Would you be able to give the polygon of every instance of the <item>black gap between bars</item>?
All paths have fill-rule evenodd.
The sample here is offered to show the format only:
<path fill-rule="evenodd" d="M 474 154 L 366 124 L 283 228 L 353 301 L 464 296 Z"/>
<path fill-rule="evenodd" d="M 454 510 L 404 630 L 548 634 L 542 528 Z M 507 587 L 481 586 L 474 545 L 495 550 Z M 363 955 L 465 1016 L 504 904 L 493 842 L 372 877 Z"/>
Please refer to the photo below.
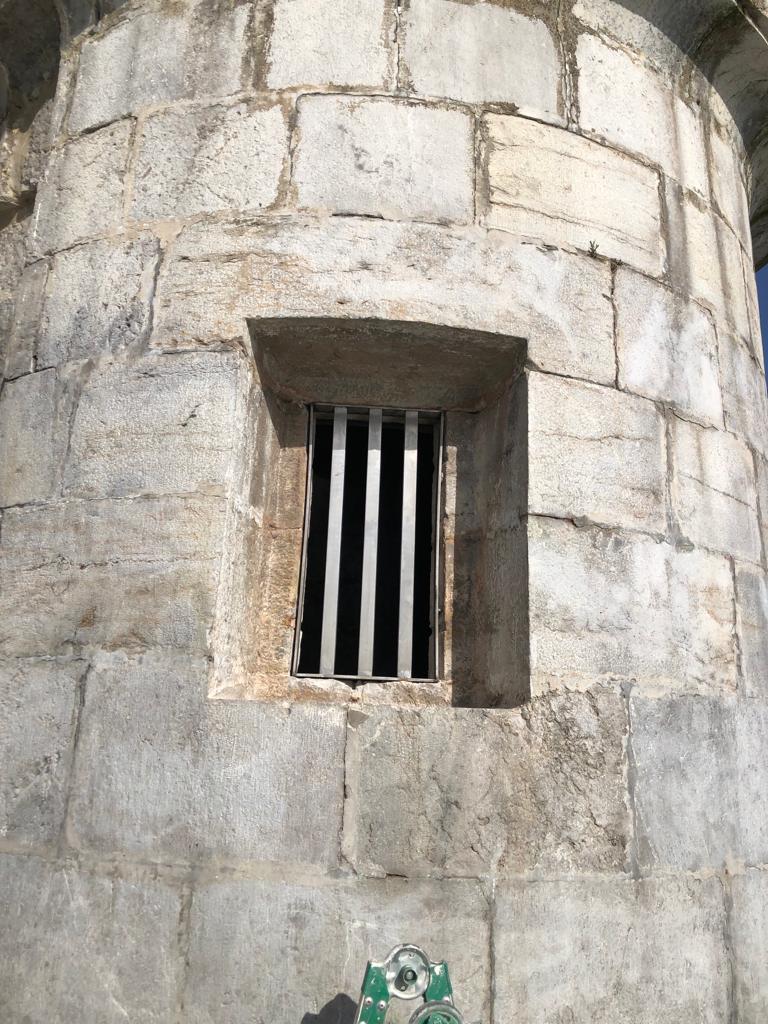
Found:
<path fill-rule="evenodd" d="M 434 432 L 436 428 L 433 423 L 420 424 L 418 438 L 418 455 L 416 513 L 414 611 L 412 661 L 412 678 L 425 679 L 430 676 L 430 645 L 432 638 L 432 567 L 434 536 L 433 511 L 434 465 Z"/>
<path fill-rule="evenodd" d="M 400 571 L 400 552 L 401 548 L 404 446 L 404 418 L 397 422 L 384 422 L 382 432 L 381 469 L 379 505 L 373 670 L 373 676 L 397 678 Z"/>
<path fill-rule="evenodd" d="M 297 670 L 300 674 L 315 674 L 319 672 L 321 647 L 322 616 L 325 576 L 325 567 L 328 527 L 333 426 L 331 421 L 317 418 L 315 422 L 311 490 L 311 504 L 306 552 L 306 573 L 303 606 L 301 610 L 301 628 L 299 658 Z"/>
<path fill-rule="evenodd" d="M 348 419 L 347 428 L 339 588 L 339 596 L 335 660 L 335 673 L 354 676 L 358 671 L 358 655 L 361 606 L 368 435 L 368 418 L 364 420 Z"/>

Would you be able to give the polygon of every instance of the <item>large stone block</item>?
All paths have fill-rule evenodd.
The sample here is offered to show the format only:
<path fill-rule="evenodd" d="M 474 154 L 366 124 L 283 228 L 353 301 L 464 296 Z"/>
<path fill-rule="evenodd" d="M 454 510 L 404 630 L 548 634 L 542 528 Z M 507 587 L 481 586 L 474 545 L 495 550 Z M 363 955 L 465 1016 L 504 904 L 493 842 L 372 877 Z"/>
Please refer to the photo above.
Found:
<path fill-rule="evenodd" d="M 148 117 L 141 126 L 135 168 L 131 217 L 140 221 L 181 218 L 223 210 L 258 210 L 271 205 L 276 199 L 284 162 L 288 155 L 288 133 L 282 108 L 277 105 L 262 107 L 242 103 L 232 107 L 173 108 Z"/>
<path fill-rule="evenodd" d="M 63 818 L 70 760 L 70 746 L 73 735 L 77 684 L 85 669 L 84 663 L 52 660 L 27 661 L 1 659 L 0 664 L 0 762 L 4 766 L 0 786 L 0 839 L 19 845 L 54 844 L 59 836 Z"/>
<path fill-rule="evenodd" d="M 713 125 L 708 137 L 710 152 L 712 188 L 713 198 L 723 216 L 745 246 L 751 246 L 751 236 L 747 195 L 740 157 L 735 143 L 729 139 L 722 136 Z"/>
<path fill-rule="evenodd" d="M 24 376 L 5 384 L 0 395 L 0 450 L 3 454 L 0 464 L 0 507 L 4 507 L 45 500 L 52 496 L 58 478 L 59 466 L 66 444 L 66 421 L 62 423 L 60 408 L 61 400 L 54 370 L 50 370 Z"/>
<path fill-rule="evenodd" d="M 744 343 L 732 336 L 722 332 L 720 340 L 719 351 L 726 427 L 743 438 L 765 456 L 768 455 L 768 397 L 766 393 L 766 379 L 764 370 Z"/>
<path fill-rule="evenodd" d="M 494 1022 L 514 1021 L 524 1024 L 614 1024 L 652 1024 L 673 1020 L 682 1024 L 721 1024 L 728 1016 L 729 967 L 722 890 L 719 880 L 669 877 L 634 882 L 625 877 L 506 883 L 498 889 L 494 921 L 496 997 Z"/>
<path fill-rule="evenodd" d="M 82 721 L 78 761 L 70 806 L 69 839 L 78 848 L 103 853 L 129 852 L 154 861 L 269 861 L 336 866 L 343 800 L 345 708 L 310 704 L 296 706 L 205 700 L 207 661 L 154 654 L 130 661 L 117 657 L 100 661 L 88 677 Z"/>
<path fill-rule="evenodd" d="M 5 1024 L 42 1024 L 52 1021 L 68 1024 L 84 1021 L 98 1021 L 102 1024 L 163 1024 L 172 1019 L 176 1009 L 178 969 L 177 930 L 181 899 L 171 886 L 159 880 L 143 877 L 124 878 L 89 874 L 70 863 L 59 866 L 34 858 L 0 856 L 0 889 L 3 893 L 3 915 L 0 927 L 0 1016 Z"/>
<path fill-rule="evenodd" d="M 524 115 L 558 123 L 563 121 L 558 105 L 561 69 L 559 57 L 551 33 L 544 21 L 526 17 L 509 8 L 486 3 L 458 4 L 445 0 L 424 0 L 409 6 L 402 14 L 403 56 L 409 86 L 418 94 L 444 97 L 471 103 L 501 102 L 515 105 Z"/>
<path fill-rule="evenodd" d="M 78 132 L 111 122 L 142 109 L 182 99 L 224 96 L 238 92 L 244 85 L 243 68 L 248 42 L 249 5 L 230 0 L 212 5 L 206 0 L 182 5 L 163 5 L 163 9 L 139 11 L 84 44 L 81 57 L 68 124 L 70 131 Z"/>
<path fill-rule="evenodd" d="M 359 872 L 420 876 L 503 876 L 538 871 L 563 873 L 622 869 L 629 827 L 623 780 L 626 721 L 623 704 L 617 695 L 598 693 L 538 699 L 518 710 L 479 712 L 475 710 L 370 708 L 363 712 L 351 711 L 348 741 L 344 841 L 345 855 Z"/>
<path fill-rule="evenodd" d="M 333 96 L 306 96 L 299 101 L 298 138 L 293 161 L 293 178 L 299 207 L 341 214 L 360 214 L 394 220 L 472 222 L 474 214 L 474 149 L 472 120 L 468 113 L 454 109 L 439 109 L 395 99 Z"/>
<path fill-rule="evenodd" d="M 768 1016 L 768 960 L 765 953 L 768 948 L 768 873 L 764 870 L 749 870 L 745 874 L 733 878 L 730 883 L 732 900 L 730 927 L 735 965 L 735 999 L 738 1024 L 761 1024 Z"/>
<path fill-rule="evenodd" d="M 435 883 L 401 880 L 293 880 L 289 877 L 271 881 L 223 880 L 195 890 L 191 911 L 191 937 L 185 999 L 190 1024 L 212 1024 L 220 1019 L 220 1008 L 225 1004 L 228 1024 L 260 1022 L 351 1022 L 368 958 L 380 960 L 395 946 L 405 941 L 421 945 L 431 958 L 448 960 L 456 1003 L 469 1021 L 490 1019 L 490 983 L 488 906 L 478 883 L 459 880 Z M 416 1006 L 403 1003 L 410 1015 Z M 221 958 L 221 950 L 227 948 L 229 956 Z"/>
<path fill-rule="evenodd" d="M 614 297 L 616 308 L 617 345 L 620 386 L 626 390 L 674 405 L 682 413 L 704 423 L 723 426 L 723 402 L 719 384 L 717 341 L 713 324 L 701 307 L 641 275 L 621 267 L 617 270 Z"/>
<path fill-rule="evenodd" d="M 205 651 L 213 613 L 221 552 L 221 539 L 225 509 L 223 499 L 168 497 L 74 502 L 12 510 L 3 515 L 2 547 L 4 556 L 0 570 L 0 653 L 25 656 L 62 654 L 82 644 L 134 650 L 156 645 Z"/>
<path fill-rule="evenodd" d="M 530 513 L 568 518 L 583 517 L 605 524 L 632 527 L 662 532 L 666 529 L 666 463 L 664 421 L 651 402 L 606 388 L 534 373 L 529 375 L 528 394 L 528 475 L 529 479 L 528 508 Z"/>
<path fill-rule="evenodd" d="M 368 219 L 267 218 L 256 225 L 193 226 L 183 231 L 161 276 L 153 343 L 165 347 L 181 347 L 243 337 L 246 317 L 303 316 L 402 319 L 485 330 L 527 339 L 528 360 L 543 369 L 607 383 L 615 378 L 609 270 L 600 262 L 522 244 L 499 232 L 420 225 L 403 225 Z"/>
<path fill-rule="evenodd" d="M 52 261 L 40 316 L 38 348 L 38 366 L 51 366 L 70 360 L 79 360 L 136 345 L 143 338 L 149 319 L 159 247 L 156 239 L 146 235 L 120 242 L 98 241 L 57 255 Z"/>
<path fill-rule="evenodd" d="M 267 84 L 270 89 L 325 86 L 382 88 L 392 83 L 394 72 L 394 37 L 395 15 L 391 0 L 277 0 L 274 6 L 272 26 L 267 57 Z"/>
<path fill-rule="evenodd" d="M 642 687 L 709 692 L 735 689 L 737 677 L 733 613 L 734 594 L 730 566 L 726 558 L 697 550 L 680 550 L 654 539 L 602 529 L 579 529 L 569 522 L 541 519 L 532 522 L 529 531 L 529 574 L 531 650 L 531 687 L 534 693 L 552 688 L 589 686 L 601 678 L 633 679 Z"/>
<path fill-rule="evenodd" d="M 758 505 L 760 512 L 759 518 L 764 551 L 768 552 L 768 461 L 760 455 L 756 455 L 755 459 Z"/>
<path fill-rule="evenodd" d="M 764 750 L 768 741 L 768 706 L 763 700 L 710 699 L 695 696 L 648 701 L 636 696 L 631 705 L 631 745 L 633 753 L 634 796 L 638 829 L 638 852 L 641 865 L 648 869 L 701 870 L 741 862 L 763 865 L 768 859 L 768 777 Z"/>
<path fill-rule="evenodd" d="M 588 251 L 593 243 L 600 254 L 657 275 L 662 271 L 663 261 L 658 173 L 620 153 L 569 132 L 516 117 L 490 114 L 486 119 L 489 151 L 489 207 L 485 220 L 488 225 L 560 247 Z"/>
<path fill-rule="evenodd" d="M 37 255 L 64 249 L 82 240 L 112 233 L 118 230 L 122 221 L 124 181 L 133 129 L 130 122 L 120 122 L 69 143 L 51 155 L 46 176 L 39 188 L 30 248 Z"/>
<path fill-rule="evenodd" d="M 737 605 L 741 656 L 745 691 L 748 696 L 761 696 L 768 699 L 768 583 L 764 571 L 742 566 L 738 566 L 736 577 Z"/>
<path fill-rule="evenodd" d="M 762 546 L 758 520 L 755 475 L 752 454 L 744 443 L 729 433 L 697 425 L 674 417 L 670 425 L 672 464 L 672 509 L 678 526 L 683 535 L 693 543 L 755 562 L 761 560 Z"/>
<path fill-rule="evenodd" d="M 29 373 L 33 370 L 35 363 L 39 322 L 48 270 L 48 261 L 38 261 L 25 269 L 18 283 L 13 314 L 13 323 L 9 330 L 8 343 L 5 354 L 5 364 L 4 373 L 6 378 L 12 378 Z"/>

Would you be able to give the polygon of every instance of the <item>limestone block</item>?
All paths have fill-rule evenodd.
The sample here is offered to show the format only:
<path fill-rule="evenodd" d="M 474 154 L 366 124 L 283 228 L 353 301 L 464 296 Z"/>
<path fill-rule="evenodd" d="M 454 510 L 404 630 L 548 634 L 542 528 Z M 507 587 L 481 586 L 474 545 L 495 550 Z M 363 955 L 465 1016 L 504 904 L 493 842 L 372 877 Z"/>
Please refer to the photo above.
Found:
<path fill-rule="evenodd" d="M 293 179 L 299 206 L 339 214 L 361 214 L 395 220 L 449 221 L 459 224 L 474 220 L 474 153 L 472 121 L 468 113 L 454 109 L 439 109 L 393 99 L 332 96 L 306 96 L 298 104 L 298 139 L 294 155 Z"/>
<path fill-rule="evenodd" d="M 27 375 L 6 383 L 0 394 L 0 450 L 3 454 L 0 464 L 0 508 L 36 501 L 44 501 L 52 496 L 57 478 L 59 462 L 66 444 L 66 422 L 61 423 L 60 406 L 55 370 Z"/>
<path fill-rule="evenodd" d="M 267 84 L 270 89 L 283 89 L 304 86 L 322 86 L 383 88 L 391 84 L 393 73 L 393 58 L 390 54 L 394 32 L 394 15 L 390 0 L 278 0 L 274 7 L 272 28 L 267 56 Z"/>
<path fill-rule="evenodd" d="M 756 276 L 754 270 L 752 248 L 749 253 L 742 249 L 742 258 L 747 299 L 747 307 L 750 330 L 749 335 L 751 342 L 751 351 L 764 372 L 765 370 L 765 363 L 762 333 L 760 304 L 758 296 Z"/>
<path fill-rule="evenodd" d="M 46 176 L 39 190 L 30 245 L 36 255 L 64 249 L 81 240 L 115 232 L 119 228 L 122 218 L 123 188 L 132 130 L 130 122 L 121 122 L 100 130 L 68 144 L 51 155 Z"/>
<path fill-rule="evenodd" d="M 124 878 L 90 874 L 70 863 L 58 866 L 33 857 L 0 856 L 0 888 L 4 895 L 3 926 L 0 930 L 0 1008 L 4 1024 L 27 1024 L 53 1020 L 66 1024 L 89 1020 L 109 1024 L 155 1024 L 172 1019 L 176 1004 L 177 934 L 180 898 L 168 883 L 147 877 Z"/>
<path fill-rule="evenodd" d="M 0 838 L 18 845 L 54 844 L 59 837 L 65 806 L 65 789 L 68 778 L 77 682 L 85 670 L 84 663 L 53 660 L 27 661 L 1 659 L 0 664 L 0 763 L 4 764 L 0 786 Z"/>
<path fill-rule="evenodd" d="M 643 868 L 697 870 L 740 862 L 765 863 L 768 858 L 768 785 L 765 752 L 768 735 L 768 705 L 762 700 L 709 699 L 701 697 L 682 697 L 649 701 L 638 697 L 632 700 L 631 714 L 635 785 L 634 789 L 639 833 L 638 854 Z"/>
<path fill-rule="evenodd" d="M 668 165 L 670 174 L 678 180 L 686 189 L 693 190 L 707 200 L 710 195 L 707 154 L 704 134 L 704 116 L 698 102 L 692 101 L 691 107 L 678 96 L 673 94 L 672 104 L 673 116 L 673 151 Z"/>
<path fill-rule="evenodd" d="M 724 332 L 720 335 L 719 355 L 726 427 L 744 439 L 764 455 L 768 455 L 768 396 L 766 392 L 766 379 L 764 370 L 744 343 Z"/>
<path fill-rule="evenodd" d="M 13 321 L 9 337 L 5 360 L 5 378 L 11 378 L 30 373 L 33 369 L 37 346 L 39 323 L 48 271 L 48 261 L 38 261 L 25 269 L 19 281 L 14 308 Z"/>
<path fill-rule="evenodd" d="M 496 1023 L 511 1020 L 524 1024 L 548 1024 L 562 1021 L 571 1024 L 610 1024 L 618 1019 L 629 1024 L 657 1024 L 661 1020 L 692 1024 L 720 1024 L 728 1015 L 729 967 L 722 892 L 719 880 L 667 877 L 634 882 L 624 876 L 553 881 L 512 882 L 500 885 L 494 918 L 496 999 Z"/>
<path fill-rule="evenodd" d="M 526 17 L 511 9 L 484 2 L 473 4 L 458 4 L 445 0 L 428 0 L 408 7 L 402 14 L 403 56 L 409 85 L 417 94 L 444 97 L 471 103 L 499 102 L 513 104 L 525 115 L 556 123 L 564 123 L 557 106 L 561 69 L 556 47 L 547 25 L 541 20 Z"/>
<path fill-rule="evenodd" d="M 58 365 L 68 360 L 78 360 L 136 345 L 143 337 L 148 323 L 159 251 L 158 241 L 147 235 L 119 242 L 99 241 L 57 255 L 52 262 L 40 318 L 38 366 Z"/>
<path fill-rule="evenodd" d="M 244 400 L 241 367 L 246 362 L 232 353 L 191 354 L 146 358 L 127 364 L 104 362 L 87 380 L 76 412 L 64 480 L 64 493 L 80 497 L 99 497 L 149 493 L 178 493 L 192 491 L 222 495 L 227 493 L 234 458 L 244 426 L 237 416 Z"/>
<path fill-rule="evenodd" d="M 619 370 L 619 385 L 629 391 L 671 404 L 683 414 L 706 424 L 723 425 L 723 402 L 719 384 L 717 342 L 714 326 L 700 306 L 676 295 L 662 286 L 621 266 L 617 271 L 614 295 L 616 310 L 617 347 Z"/>
<path fill-rule="evenodd" d="M 486 225 L 541 240 L 561 248 L 571 247 L 587 252 L 593 242 L 601 255 L 625 262 L 651 274 L 660 274 L 663 265 L 658 173 L 620 153 L 569 132 L 516 117 L 489 114 L 486 119 L 489 150 L 489 207 Z"/>
<path fill-rule="evenodd" d="M 104 658 L 89 675 L 81 728 L 80 751 L 70 807 L 70 840 L 76 847 L 104 853 L 128 852 L 156 861 L 272 861 L 336 866 L 343 800 L 345 708 L 339 706 L 262 704 L 257 702 L 211 701 L 205 699 L 207 661 L 154 653 L 138 659 Z"/>
<path fill-rule="evenodd" d="M 529 442 L 529 482 L 528 509 L 530 513 L 568 518 L 583 517 L 605 524 L 632 527 L 662 532 L 666 529 L 666 461 L 664 421 L 654 405 L 647 401 L 609 389 L 561 378 L 532 373 L 529 377 L 528 416 Z"/>
<path fill-rule="evenodd" d="M 458 327 L 471 327 L 528 339 L 528 359 L 543 369 L 607 383 L 614 381 L 613 316 L 610 301 L 610 273 L 603 263 L 518 243 L 501 232 L 390 223 L 368 219 L 268 218 L 247 229 L 238 224 L 193 226 L 183 230 L 160 277 L 153 344 L 167 348 L 243 337 L 246 316 L 305 316 L 403 318 Z"/>
<path fill-rule="evenodd" d="M 740 158 L 734 142 L 725 138 L 713 127 L 708 136 L 711 156 L 711 168 L 712 190 L 714 201 L 725 219 L 745 246 L 751 246 L 751 233 L 749 223 L 749 209 Z"/>
<path fill-rule="evenodd" d="M 737 570 L 736 578 L 738 621 L 745 693 L 749 696 L 761 696 L 768 697 L 768 583 L 764 572 L 741 566 Z"/>
<path fill-rule="evenodd" d="M 276 199 L 284 161 L 288 153 L 288 134 L 282 109 L 276 105 L 263 108 L 239 104 L 232 107 L 221 106 L 172 109 L 148 117 L 141 126 L 135 169 L 131 216 L 138 221 L 179 218 L 222 210 L 257 210 L 271 205 Z"/>
<path fill-rule="evenodd" d="M 768 1014 L 768 962 L 765 955 L 768 944 L 768 873 L 764 870 L 751 870 L 731 880 L 732 907 L 730 925 L 735 963 L 735 998 L 739 1023 L 747 1024 L 760 1024 Z"/>
<path fill-rule="evenodd" d="M 27 133 L 26 150 L 21 169 L 21 185 L 24 192 L 29 193 L 34 193 L 42 179 L 48 159 L 54 106 L 54 101 L 52 97 L 43 102 L 35 114 Z"/>
<path fill-rule="evenodd" d="M 0 230 L 0 294 L 12 297 L 16 288 L 24 266 L 28 229 L 30 222 L 28 217 L 17 216 Z"/>
<path fill-rule="evenodd" d="M 228 1024 L 250 1024 L 254 1021 L 295 1022 L 352 1021 L 367 960 L 383 958 L 394 945 L 407 941 L 421 945 L 431 958 L 448 960 L 456 1003 L 468 1021 L 490 1020 L 490 965 L 488 961 L 489 924 L 486 901 L 477 882 L 454 880 L 437 883 L 399 879 L 293 880 L 284 877 L 274 881 L 222 879 L 195 890 L 190 917 L 191 937 L 185 1003 L 189 1024 L 206 1024 L 219 1019 L 220 1008 L 225 1005 Z M 395 1006 L 388 1017 L 403 1021 L 415 1010 L 415 1003 L 401 1003 L 407 1016 L 398 1015 Z"/>
<path fill-rule="evenodd" d="M 768 553 L 768 462 L 762 457 L 758 455 L 755 460 L 757 483 L 758 507 L 760 511 L 759 520 L 763 540 L 764 550 Z"/>
<path fill-rule="evenodd" d="M 164 5 L 164 9 L 133 12 L 132 17 L 115 24 L 105 33 L 84 43 L 68 123 L 69 131 L 79 132 L 106 124 L 143 109 L 183 99 L 226 96 L 238 92 L 244 85 L 243 66 L 248 40 L 249 5 L 229 2 L 212 5 L 206 0 L 196 0 L 186 5 Z"/>
<path fill-rule="evenodd" d="M 535 520 L 529 528 L 529 567 L 532 692 L 537 693 L 551 688 L 592 686 L 600 678 L 627 678 L 650 690 L 660 687 L 699 692 L 730 690 L 736 687 L 736 655 L 733 624 L 733 584 L 727 559 L 698 550 L 684 551 L 649 538 L 599 529 L 579 529 L 564 521 Z"/>
<path fill-rule="evenodd" d="M 195 650 L 206 650 L 206 631 L 212 620 L 220 554 L 224 507 L 221 499 L 170 497 L 74 502 L 8 511 L 3 518 L 3 561 L 0 567 L 0 653 L 24 656 L 66 654 L 73 645 L 103 645 L 109 649 L 139 650 L 156 645 Z"/>
<path fill-rule="evenodd" d="M 503 876 L 536 871 L 563 872 L 621 870 L 630 826 L 623 794 L 624 711 L 619 697 L 597 691 L 593 694 L 538 699 L 511 712 L 446 709 L 369 708 L 364 712 L 351 711 L 348 737 L 344 843 L 344 854 L 359 872 L 419 876 Z"/>
<path fill-rule="evenodd" d="M 756 488 L 752 455 L 746 445 L 731 434 L 703 427 L 674 417 L 671 422 L 672 476 L 671 492 L 673 513 L 682 535 L 696 544 L 755 562 L 760 561 L 762 550 L 756 505 Z"/>

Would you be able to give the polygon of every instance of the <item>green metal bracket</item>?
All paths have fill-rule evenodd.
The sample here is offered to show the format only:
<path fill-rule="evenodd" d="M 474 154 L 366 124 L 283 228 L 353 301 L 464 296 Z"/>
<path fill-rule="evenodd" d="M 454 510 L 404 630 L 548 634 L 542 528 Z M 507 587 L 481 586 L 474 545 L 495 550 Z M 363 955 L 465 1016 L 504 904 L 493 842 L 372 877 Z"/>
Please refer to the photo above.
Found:
<path fill-rule="evenodd" d="M 422 1002 L 411 1018 L 409 1024 L 464 1024 L 462 1016 L 453 1004 L 453 994 L 447 962 L 431 962 L 421 948 L 411 945 L 402 945 L 394 948 L 383 962 L 368 961 L 364 977 L 355 1024 L 384 1024 L 392 998 L 408 1000 L 421 998 Z"/>

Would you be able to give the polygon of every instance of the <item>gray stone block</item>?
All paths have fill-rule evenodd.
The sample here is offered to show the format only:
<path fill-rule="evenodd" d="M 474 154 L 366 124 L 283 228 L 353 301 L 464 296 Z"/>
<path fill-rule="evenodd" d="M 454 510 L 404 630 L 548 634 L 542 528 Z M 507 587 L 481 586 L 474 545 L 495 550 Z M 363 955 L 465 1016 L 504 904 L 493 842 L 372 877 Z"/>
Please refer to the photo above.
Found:
<path fill-rule="evenodd" d="M 85 663 L 53 660 L 28 661 L 1 659 L 0 664 L 0 762 L 3 766 L 0 788 L 0 837 L 16 846 L 23 844 L 55 844 L 61 829 L 70 761 L 70 746 L 73 736 L 77 684 L 85 669 Z"/>
<path fill-rule="evenodd" d="M 288 133 L 282 109 L 278 104 L 262 108 L 242 103 L 232 107 L 216 107 L 171 109 L 149 116 L 141 125 L 135 169 L 131 216 L 136 220 L 174 219 L 223 210 L 253 211 L 268 207 L 276 201 L 284 163 L 288 156 Z"/>
<path fill-rule="evenodd" d="M 48 261 L 38 261 L 25 269 L 19 281 L 13 313 L 13 322 L 10 328 L 7 348 L 5 354 L 5 378 L 12 378 L 32 372 L 37 349 L 37 341 L 45 286 L 48 273 Z"/>
<path fill-rule="evenodd" d="M 293 176 L 299 207 L 340 214 L 378 216 L 392 220 L 416 220 L 467 223 L 474 219 L 474 151 L 472 119 L 467 112 L 454 109 L 439 109 L 397 99 L 318 95 L 301 98 L 298 107 L 298 141 L 294 151 Z"/>
<path fill-rule="evenodd" d="M 725 937 L 723 895 L 719 880 L 669 877 L 634 882 L 627 877 L 615 877 L 505 883 L 499 887 L 494 921 L 495 967 L 494 1024 L 515 1020 L 516 1024 L 615 1024 L 656 1024 L 663 1020 L 682 1024 L 720 1024 L 728 1018 L 729 963 Z"/>
<path fill-rule="evenodd" d="M 624 862 L 629 823 L 624 793 L 624 744 L 626 721 L 620 698 L 598 692 L 539 699 L 515 711 L 371 708 L 363 712 L 351 711 L 347 751 L 347 800 L 345 806 L 344 852 L 359 872 L 417 876 L 503 876 L 535 871 L 570 872 L 620 869 Z"/>
<path fill-rule="evenodd" d="M 59 393 L 55 371 L 50 370 L 24 376 L 6 383 L 0 395 L 0 451 L 4 452 L 0 464 L 0 508 L 49 499 L 53 494 L 58 474 L 59 464 L 66 442 L 66 421 L 61 422 Z"/>
<path fill-rule="evenodd" d="M 170 497 L 72 502 L 12 510 L 3 514 L 3 560 L 0 566 L 0 653 L 22 656 L 55 655 L 93 644 L 113 649 L 139 650 L 156 645 L 199 651 L 207 649 L 207 632 L 213 618 L 225 511 L 222 499 Z"/>
<path fill-rule="evenodd" d="M 745 874 L 730 879 L 732 904 L 730 918 L 730 933 L 735 964 L 735 996 L 737 1020 L 741 1024 L 762 1024 L 768 1017 L 768 959 L 765 954 L 768 949 L 768 872 L 764 870 L 748 870 Z"/>
<path fill-rule="evenodd" d="M 38 366 L 51 366 L 70 360 L 79 360 L 136 345 L 142 338 L 149 319 L 159 247 L 157 240 L 146 235 L 123 241 L 98 241 L 60 254 L 53 259 L 48 277 L 39 329 Z"/>
<path fill-rule="evenodd" d="M 634 796 L 639 837 L 639 859 L 644 868 L 695 870 L 718 868 L 733 862 L 760 864 L 768 861 L 768 776 L 764 751 L 768 742 L 768 706 L 763 701 L 688 697 L 648 700 L 637 697 L 631 701 L 631 740 L 635 766 Z"/>
<path fill-rule="evenodd" d="M 738 623 L 745 693 L 749 696 L 760 696 L 768 699 L 768 680 L 765 669 L 768 664 L 768 583 L 764 570 L 738 566 L 736 574 L 736 583 Z"/>
<path fill-rule="evenodd" d="M 489 928 L 487 903 L 477 882 L 457 880 L 435 883 L 394 879 L 306 880 L 292 881 L 289 877 L 271 881 L 223 880 L 195 890 L 191 911 L 191 937 L 185 999 L 190 1024 L 212 1024 L 221 1020 L 221 1006 L 226 1006 L 227 1024 L 272 1024 L 278 1022 L 352 1021 L 367 960 L 384 958 L 392 947 L 405 941 L 420 944 L 431 958 L 448 961 L 456 1002 L 468 1021 L 489 1021 L 490 965 L 488 961 Z M 407 1020 L 416 1004 L 400 1002 L 407 1015 L 389 1013 L 397 1021 Z"/>
<path fill-rule="evenodd" d="M 138 659 L 101 659 L 87 681 L 76 774 L 70 806 L 69 837 L 75 847 L 104 854 L 126 852 L 156 861 L 271 861 L 337 866 L 343 797 L 345 709 L 339 706 L 307 705 L 284 706 L 245 702 L 206 700 L 207 661 L 150 654 Z"/>
<path fill-rule="evenodd" d="M 177 935 L 181 898 L 167 883 L 147 877 L 125 878 L 90 874 L 71 863 L 58 866 L 38 859 L 0 855 L 0 889 L 4 909 L 0 926 L 0 1016 L 5 1024 L 75 1024 L 86 1021 L 98 1021 L 102 1024 L 164 1024 L 173 1019 L 176 1008 L 178 970 Z"/>
<path fill-rule="evenodd" d="M 746 440 L 764 456 L 768 456 L 768 402 L 765 373 L 761 365 L 743 342 L 723 331 L 720 340 L 719 351 L 726 427 Z"/>
<path fill-rule="evenodd" d="M 133 127 L 129 122 L 121 122 L 69 143 L 51 155 L 46 176 L 38 192 L 34 227 L 30 241 L 30 249 L 36 256 L 66 248 L 82 240 L 112 233 L 118 230 L 122 221 L 123 188 Z"/>

